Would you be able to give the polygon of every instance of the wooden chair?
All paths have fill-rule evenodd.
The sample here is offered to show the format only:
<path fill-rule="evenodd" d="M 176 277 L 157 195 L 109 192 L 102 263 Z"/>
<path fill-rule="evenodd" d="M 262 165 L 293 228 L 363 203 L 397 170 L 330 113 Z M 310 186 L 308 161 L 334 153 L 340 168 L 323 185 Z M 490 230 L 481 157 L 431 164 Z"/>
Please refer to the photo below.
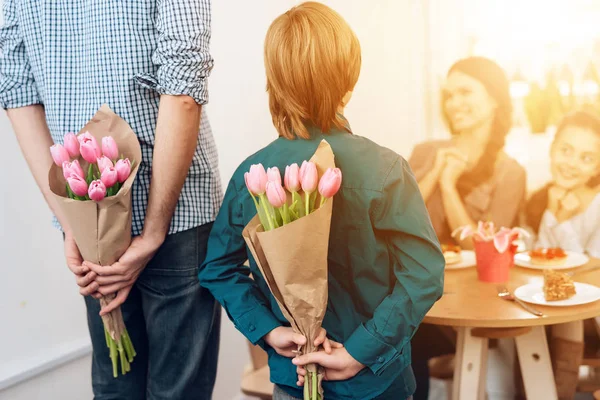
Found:
<path fill-rule="evenodd" d="M 244 395 L 256 397 L 265 400 L 271 400 L 274 386 L 270 381 L 269 368 L 267 362 L 267 353 L 259 347 L 248 343 L 251 360 L 250 364 L 246 368 L 242 377 L 241 386 L 241 390 Z"/>
<path fill-rule="evenodd" d="M 600 353 L 597 348 L 600 348 L 600 317 L 596 317 L 590 321 L 585 321 L 587 333 L 585 339 L 585 348 L 584 357 L 581 365 L 589 368 L 580 370 L 580 379 L 577 390 L 580 392 L 585 392 L 590 393 L 600 391 Z M 591 331 L 595 331 L 595 334 L 590 335 Z"/>

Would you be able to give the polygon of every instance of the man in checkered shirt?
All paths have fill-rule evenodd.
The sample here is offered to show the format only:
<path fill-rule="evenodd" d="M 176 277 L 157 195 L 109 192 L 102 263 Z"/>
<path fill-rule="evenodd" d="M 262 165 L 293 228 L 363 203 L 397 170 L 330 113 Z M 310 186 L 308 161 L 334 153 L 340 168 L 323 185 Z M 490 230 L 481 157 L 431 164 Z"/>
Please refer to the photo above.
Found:
<path fill-rule="evenodd" d="M 64 232 L 67 264 L 75 276 L 87 306 L 89 328 L 94 350 L 92 375 L 95 399 L 209 399 L 215 379 L 220 323 L 220 309 L 208 291 L 200 287 L 197 276 L 199 266 L 204 259 L 208 235 L 222 197 L 215 145 L 203 105 L 208 102 L 207 79 L 214 63 L 209 53 L 210 27 L 210 0 L 131 0 L 109 1 L 81 0 L 4 0 L 3 26 L 0 30 L 0 104 L 7 112 L 34 177 Z M 133 242 L 118 262 L 99 271 L 96 266 L 84 265 L 68 226 L 51 198 L 46 173 L 52 162 L 49 147 L 54 143 L 62 143 L 66 132 L 77 132 L 103 104 L 107 104 L 130 125 L 139 138 L 143 157 L 133 191 Z M 137 352 L 131 372 L 117 379 L 112 378 L 112 367 L 105 341 L 98 296 L 116 293 L 116 299 L 102 313 L 121 305 L 128 330 Z"/>

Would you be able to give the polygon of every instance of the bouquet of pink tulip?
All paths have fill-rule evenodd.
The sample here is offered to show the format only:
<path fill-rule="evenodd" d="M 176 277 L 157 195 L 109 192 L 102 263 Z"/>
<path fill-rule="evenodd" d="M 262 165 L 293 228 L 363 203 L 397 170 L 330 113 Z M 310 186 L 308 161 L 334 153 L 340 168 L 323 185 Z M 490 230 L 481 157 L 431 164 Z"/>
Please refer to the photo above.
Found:
<path fill-rule="evenodd" d="M 471 236 L 474 244 L 477 266 L 478 278 L 482 281 L 496 283 L 502 283 L 508 281 L 510 269 L 514 262 L 514 256 L 518 247 L 513 242 L 521 236 L 529 236 L 528 232 L 521 228 L 517 227 L 510 229 L 503 227 L 497 230 L 493 222 L 484 222 L 480 221 L 476 230 L 470 226 L 460 227 L 451 234 L 454 236 L 460 234 L 459 239 L 463 240 Z"/>
<path fill-rule="evenodd" d="M 317 195 L 320 195 L 319 207 L 322 207 L 325 202 L 336 194 L 341 185 L 342 175 L 339 168 L 328 168 L 319 181 L 316 163 L 309 161 L 304 161 L 300 167 L 295 163 L 286 167 L 284 180 L 285 190 L 282 181 L 279 169 L 275 167 L 269 168 L 266 172 L 262 164 L 252 165 L 249 172 L 245 173 L 246 186 L 255 203 L 258 215 L 264 230 L 272 230 L 295 221 L 315 211 Z M 303 191 L 303 197 L 298 193 Z"/>
<path fill-rule="evenodd" d="M 101 139 L 102 146 L 100 147 L 95 137 L 87 131 L 77 136 L 73 133 L 67 133 L 64 138 L 64 145 L 58 144 L 53 145 L 50 149 L 55 164 L 62 169 L 66 184 L 66 188 L 68 197 L 75 200 L 93 200 L 98 202 L 117 193 L 122 185 L 130 175 L 133 165 L 128 158 L 119 157 L 118 145 L 112 136 L 106 136 Z M 84 175 L 84 170 L 79 159 L 80 155 L 88 164 L 87 171 Z"/>
<path fill-rule="evenodd" d="M 138 167 L 129 160 L 141 161 L 141 149 L 136 136 L 127 123 L 110 110 L 109 106 L 103 106 L 79 134 L 69 133 L 64 136 L 64 145 L 54 144 L 50 150 L 54 163 L 49 172 L 49 185 L 68 223 L 83 259 L 99 265 L 113 265 L 129 246 L 131 239 L 131 189 Z M 102 316 L 105 330 L 106 342 L 112 362 L 114 378 L 118 376 L 118 365 L 121 364 L 121 373 L 125 374 L 132 369 L 130 365 L 136 354 L 123 320 L 121 308 Z M 101 297 L 100 302 L 103 307 L 115 298 L 115 294 Z"/>
<path fill-rule="evenodd" d="M 246 185 L 255 203 L 257 214 L 244 229 L 243 236 L 272 294 L 276 300 L 283 314 L 294 330 L 307 338 L 307 344 L 299 348 L 299 354 L 317 351 L 313 343 L 320 329 L 327 306 L 328 245 L 332 210 L 332 198 L 340 188 L 342 179 L 341 171 L 335 167 L 333 151 L 326 141 L 322 141 L 311 160 L 303 162 L 300 168 L 296 163 L 286 167 L 283 186 L 280 171 L 274 167 L 267 170 L 260 164 L 251 166 L 250 171 L 245 174 Z M 322 373 L 316 365 L 307 365 L 308 374 L 304 386 L 304 400 L 315 400 L 324 398 L 321 384 Z"/>

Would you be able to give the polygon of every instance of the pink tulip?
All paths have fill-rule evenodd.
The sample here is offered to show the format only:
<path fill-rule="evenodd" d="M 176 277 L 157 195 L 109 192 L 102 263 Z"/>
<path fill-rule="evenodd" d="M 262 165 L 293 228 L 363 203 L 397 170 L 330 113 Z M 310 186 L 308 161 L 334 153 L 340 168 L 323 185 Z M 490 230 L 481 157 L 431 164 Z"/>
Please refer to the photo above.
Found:
<path fill-rule="evenodd" d="M 298 164 L 294 163 L 294 164 L 287 166 L 286 167 L 284 180 L 285 186 L 288 191 L 292 193 L 296 192 L 300 190 L 299 168 Z"/>
<path fill-rule="evenodd" d="M 276 167 L 272 167 L 267 169 L 267 180 L 279 183 L 280 186 L 282 182 L 281 177 L 280 170 Z"/>
<path fill-rule="evenodd" d="M 87 162 L 91 163 L 95 163 L 97 159 L 101 157 L 101 150 L 94 136 L 92 136 L 88 131 L 78 136 L 78 139 L 80 143 L 80 151 L 82 156 Z"/>
<path fill-rule="evenodd" d="M 334 196 L 339 190 L 341 185 L 342 179 L 342 174 L 340 168 L 328 168 L 320 180 L 318 188 L 320 193 L 322 197 L 326 198 L 330 198 Z"/>
<path fill-rule="evenodd" d="M 102 174 L 101 175 L 101 180 L 104 185 L 108 188 L 112 187 L 117 182 L 118 178 L 118 174 L 116 168 L 115 168 L 111 166 L 103 170 Z"/>
<path fill-rule="evenodd" d="M 68 184 L 71 190 L 75 195 L 80 196 L 85 196 L 88 192 L 88 186 L 85 180 L 80 176 L 74 173 L 67 178 Z"/>
<path fill-rule="evenodd" d="M 70 174 L 74 174 L 84 179 L 84 173 L 82 168 L 78 160 L 75 160 L 71 162 L 65 161 L 62 166 L 63 170 L 63 174 L 66 180 L 67 179 L 72 175 Z"/>
<path fill-rule="evenodd" d="M 283 206 L 286 202 L 286 194 L 281 184 L 273 181 L 268 181 L 266 185 L 266 193 L 269 203 L 274 207 L 278 208 Z"/>
<path fill-rule="evenodd" d="M 131 164 L 130 159 L 126 158 L 120 160 L 116 162 L 115 168 L 117 172 L 117 176 L 118 182 L 122 183 L 126 181 L 129 176 L 131 172 Z"/>
<path fill-rule="evenodd" d="M 64 137 L 64 146 L 67 150 L 70 156 L 74 158 L 79 156 L 80 154 L 80 145 L 79 141 L 74 133 L 67 133 Z"/>
<path fill-rule="evenodd" d="M 102 181 L 100 180 L 95 180 L 91 182 L 91 183 L 88 190 L 88 194 L 90 198 L 91 199 L 98 202 L 104 199 L 106 195 L 106 187 Z"/>
<path fill-rule="evenodd" d="M 310 193 L 314 192 L 317 188 L 318 180 L 318 174 L 316 166 L 313 162 L 308 162 L 304 161 L 300 169 L 300 180 L 302 188 L 305 193 Z"/>
<path fill-rule="evenodd" d="M 103 173 L 104 170 L 108 168 L 113 167 L 113 163 L 112 162 L 108 157 L 104 156 L 101 157 L 97 159 L 97 163 L 100 173 Z"/>
<path fill-rule="evenodd" d="M 68 152 L 62 145 L 58 144 L 54 144 L 54 145 L 50 147 L 50 151 L 55 164 L 61 167 L 66 160 L 66 162 L 70 161 L 70 157 Z"/>
<path fill-rule="evenodd" d="M 252 194 L 257 196 L 265 193 L 266 189 L 266 185 L 268 180 L 267 174 L 262 164 L 255 164 L 250 167 L 250 171 L 245 174 L 245 178 L 246 184 L 248 189 Z"/>
<path fill-rule="evenodd" d="M 104 155 L 105 156 L 112 160 L 116 160 L 118 157 L 118 147 L 113 137 L 109 136 L 107 136 L 102 138 L 102 151 Z"/>
<path fill-rule="evenodd" d="M 510 229 L 502 228 L 499 232 L 494 235 L 493 240 L 494 246 L 499 253 L 504 253 L 508 248 L 511 243 L 512 235 Z"/>

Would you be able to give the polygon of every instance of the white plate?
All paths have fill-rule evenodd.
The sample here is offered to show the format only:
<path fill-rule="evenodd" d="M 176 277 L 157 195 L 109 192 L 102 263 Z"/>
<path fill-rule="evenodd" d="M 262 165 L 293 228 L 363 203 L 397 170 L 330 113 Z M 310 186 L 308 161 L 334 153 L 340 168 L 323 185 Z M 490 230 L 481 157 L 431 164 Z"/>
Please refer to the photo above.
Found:
<path fill-rule="evenodd" d="M 448 264 L 446 265 L 446 269 L 459 269 L 472 267 L 476 266 L 476 259 L 474 251 L 467 250 L 463 250 L 461 251 L 462 259 L 460 262 L 452 264 Z"/>
<path fill-rule="evenodd" d="M 514 256 L 515 265 L 526 268 L 535 269 L 557 269 L 555 270 L 563 269 L 567 269 L 579 267 L 589 262 L 589 258 L 584 254 L 566 251 L 567 257 L 564 264 L 557 266 L 548 266 L 536 265 L 532 264 L 528 252 L 519 253 Z"/>
<path fill-rule="evenodd" d="M 570 306 L 586 304 L 600 300 L 600 288 L 592 285 L 578 282 L 575 282 L 576 295 L 566 300 L 552 301 L 546 301 L 543 292 L 543 285 L 539 283 L 532 283 L 521 286 L 514 291 L 515 296 L 523 301 L 539 305 L 552 306 Z"/>

